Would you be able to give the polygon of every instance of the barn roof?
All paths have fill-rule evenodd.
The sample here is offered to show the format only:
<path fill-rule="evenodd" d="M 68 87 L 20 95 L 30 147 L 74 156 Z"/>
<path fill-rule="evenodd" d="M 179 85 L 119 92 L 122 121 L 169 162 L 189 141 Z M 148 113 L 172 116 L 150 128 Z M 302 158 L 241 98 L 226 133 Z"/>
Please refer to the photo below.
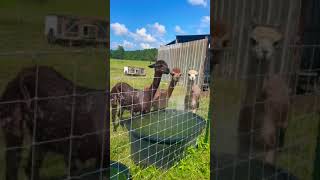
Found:
<path fill-rule="evenodd" d="M 192 41 L 199 40 L 207 38 L 210 44 L 210 34 L 204 34 L 202 35 L 177 35 L 175 40 L 174 40 L 167 44 L 165 45 L 170 45 L 178 43 L 183 43 Z"/>

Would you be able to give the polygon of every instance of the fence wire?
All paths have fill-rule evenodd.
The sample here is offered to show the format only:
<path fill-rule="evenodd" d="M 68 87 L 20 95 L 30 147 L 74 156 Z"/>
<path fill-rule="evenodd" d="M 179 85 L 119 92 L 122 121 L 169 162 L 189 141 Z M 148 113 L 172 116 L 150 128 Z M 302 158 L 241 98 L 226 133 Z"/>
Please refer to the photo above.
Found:
<path fill-rule="evenodd" d="M 0 52 L 1 66 L 0 80 L 1 86 L 0 114 L 1 118 L 0 153 L 1 164 L 0 179 L 7 179 L 66 179 L 84 179 L 88 178 L 101 179 L 106 179 L 106 158 L 106 146 L 107 130 L 105 125 L 106 119 L 106 79 L 105 74 L 106 70 L 104 58 L 106 50 L 87 47 L 70 49 L 57 47 L 57 49 L 22 51 Z"/>
<path fill-rule="evenodd" d="M 214 160 L 211 165 L 213 178 L 221 179 L 312 179 L 316 142 L 318 134 L 319 108 L 319 41 L 314 39 L 311 41 L 307 31 L 304 36 L 300 28 L 304 26 L 311 28 L 310 21 L 305 20 L 309 25 L 303 24 L 301 12 L 307 1 L 296 0 L 292 1 L 253 1 L 238 1 L 234 4 L 230 1 L 216 1 L 212 4 L 214 12 L 211 23 L 222 22 L 228 27 L 230 46 L 219 49 L 211 48 L 213 60 L 219 62 L 214 69 L 214 99 L 213 128 L 214 134 L 212 139 L 213 145 L 211 156 Z M 281 33 L 282 37 L 278 47 L 274 46 L 273 56 L 265 61 L 257 59 L 254 48 L 260 45 L 259 39 L 253 39 L 252 33 L 255 27 L 269 27 Z M 287 116 L 275 103 L 270 106 L 280 112 L 271 117 L 266 105 L 269 101 L 270 94 L 263 94 L 269 89 L 265 89 L 264 83 L 276 75 L 281 79 L 281 83 L 271 85 L 273 95 L 283 90 L 282 85 L 286 85 L 289 92 L 277 99 L 281 101 L 284 96 L 288 96 L 288 101 L 284 100 L 287 109 Z M 272 123 L 278 119 L 282 119 L 288 123 L 284 134 L 278 129 L 274 132 Z M 275 138 L 275 146 L 271 147 L 266 136 L 270 132 Z M 270 163 L 267 158 L 272 152 L 276 160 Z M 212 32 L 217 27 L 211 24 Z M 220 37 L 212 37 L 215 42 Z M 281 135 L 283 144 L 279 145 Z M 296 41 L 299 36 L 301 41 Z M 265 123 L 270 123 L 268 127 Z"/>
<path fill-rule="evenodd" d="M 131 179 L 164 179 L 167 172 L 171 169 L 176 167 L 184 156 L 188 147 L 195 147 L 199 135 L 203 134 L 206 123 L 206 118 L 208 111 L 208 96 L 204 96 L 205 92 L 201 92 L 200 104 L 197 108 L 196 113 L 192 113 L 192 109 L 185 107 L 185 97 L 190 92 L 191 88 L 188 75 L 182 71 L 182 75 L 173 90 L 172 95 L 168 97 L 167 92 L 173 81 L 172 75 L 163 74 L 162 77 L 151 77 L 155 73 L 153 71 L 147 71 L 146 76 L 123 76 L 110 74 L 115 78 L 111 78 L 111 87 L 115 87 L 117 83 L 124 82 L 137 89 L 130 90 L 124 90 L 121 92 L 113 92 L 111 88 L 111 104 L 113 97 L 119 97 L 118 104 L 127 103 L 119 107 L 111 106 L 111 111 L 116 114 L 116 123 L 123 124 L 116 131 L 112 131 L 114 124 L 110 125 L 111 129 L 110 142 L 110 157 L 114 164 L 110 166 L 120 167 L 118 161 L 125 165 L 130 171 Z M 152 82 L 158 79 L 162 80 L 158 89 L 166 92 L 160 97 L 160 101 L 152 100 L 148 94 L 148 88 Z M 151 107 L 150 111 L 143 114 L 131 115 L 131 111 L 134 111 L 135 106 L 142 105 L 141 101 L 137 100 L 136 96 L 140 96 L 144 93 L 145 97 L 144 102 L 142 107 L 147 106 Z M 127 168 L 119 172 L 115 173 L 110 177 L 116 179 L 122 177 L 121 173 L 127 173 Z M 165 109 L 157 109 L 152 103 L 161 103 L 166 102 Z M 127 108 L 122 118 L 118 117 L 118 113 L 123 108 Z M 181 66 L 173 66 L 169 68 L 172 73 L 174 68 L 186 68 L 182 63 Z M 128 87 L 119 86 L 125 89 Z M 121 67 L 116 67 L 121 71 Z M 130 93 L 129 98 L 126 94 Z"/>

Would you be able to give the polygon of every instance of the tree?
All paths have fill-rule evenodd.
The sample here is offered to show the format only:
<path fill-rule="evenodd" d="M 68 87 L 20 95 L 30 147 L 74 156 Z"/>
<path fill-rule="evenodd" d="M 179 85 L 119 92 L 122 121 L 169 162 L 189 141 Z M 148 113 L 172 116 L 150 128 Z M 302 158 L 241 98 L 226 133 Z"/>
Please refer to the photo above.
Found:
<path fill-rule="evenodd" d="M 119 45 L 117 49 L 113 51 L 113 57 L 117 59 L 124 59 L 125 54 L 125 50 L 124 50 L 123 46 L 121 46 Z"/>
<path fill-rule="evenodd" d="M 157 56 L 157 49 L 153 48 L 155 49 L 133 50 L 135 51 L 124 51 L 124 55 L 123 59 L 132 60 L 140 60 L 153 61 Z M 111 58 L 120 59 L 121 59 L 121 54 L 119 50 L 119 48 L 116 50 L 111 50 Z"/>

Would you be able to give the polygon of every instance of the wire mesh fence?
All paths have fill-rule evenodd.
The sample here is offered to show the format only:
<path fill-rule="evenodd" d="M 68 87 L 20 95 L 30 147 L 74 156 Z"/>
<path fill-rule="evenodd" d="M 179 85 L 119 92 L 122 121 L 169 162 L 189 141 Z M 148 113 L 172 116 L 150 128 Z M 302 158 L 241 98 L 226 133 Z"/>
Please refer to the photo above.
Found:
<path fill-rule="evenodd" d="M 109 5 L 108 1 L 94 1 L 88 2 L 71 0 L 67 2 L 58 0 L 56 1 L 2 1 L 0 9 L 0 113 L 0 179 L 13 180 L 28 179 L 32 180 L 41 179 L 107 179 L 106 174 L 107 141 L 106 122 L 107 105 L 106 86 L 107 82 L 106 71 L 106 47 L 97 47 L 80 44 L 71 47 L 69 42 L 50 43 L 46 31 L 46 16 L 50 14 L 74 15 L 80 18 L 87 17 L 105 17 L 106 9 Z M 107 19 L 104 23 L 104 39 L 108 38 Z M 79 36 L 85 28 L 77 27 Z M 91 25 L 92 21 L 80 22 Z M 77 21 L 73 25 L 79 27 L 79 21 Z M 64 26 L 60 26 L 60 31 L 64 32 Z"/>
<path fill-rule="evenodd" d="M 213 37 L 213 44 L 221 39 L 230 41 L 230 46 L 215 47 L 211 49 L 213 60 L 219 62 L 214 71 L 214 111 L 214 122 L 212 126 L 214 130 L 212 156 L 214 160 L 212 166 L 212 176 L 219 179 L 312 179 L 316 141 L 318 135 L 319 107 L 319 97 L 317 85 L 318 58 L 314 55 L 318 54 L 319 46 L 319 41 L 314 39 L 310 44 L 307 27 L 313 28 L 303 23 L 309 21 L 302 18 L 307 18 L 303 13 L 305 7 L 316 2 L 308 1 L 271 1 L 238 1 L 234 4 L 229 1 L 216 1 L 212 4 L 213 20 L 211 25 L 212 31 L 224 30 L 224 32 L 216 32 L 227 35 Z M 308 62 L 308 68 L 302 68 L 301 63 Z M 225 25 L 226 29 L 218 28 Z M 301 41 L 297 40 L 300 35 Z"/>
<path fill-rule="evenodd" d="M 145 68 L 146 76 L 133 76 L 119 75 L 123 67 L 114 65 L 111 60 L 111 69 L 115 68 L 117 71 L 111 72 L 111 76 L 115 74 L 111 80 L 111 118 L 115 120 L 111 126 L 112 131 L 110 138 L 110 157 L 116 166 L 120 162 L 127 166 L 133 179 L 166 179 L 169 171 L 177 167 L 179 163 L 185 156 L 186 152 L 189 147 L 196 147 L 198 136 L 204 136 L 204 132 L 208 111 L 208 106 L 209 96 L 201 90 L 198 92 L 201 99 L 195 99 L 195 106 L 186 106 L 186 102 L 191 102 L 193 97 L 191 88 L 198 75 L 190 72 L 190 75 L 186 74 L 181 70 L 186 66 L 173 66 L 169 68 L 168 64 L 164 61 L 159 60 Z M 110 177 L 116 179 L 121 176 L 121 172 L 116 172 Z M 149 65 L 145 62 L 145 66 Z"/>
<path fill-rule="evenodd" d="M 101 157 L 106 157 L 106 138 L 105 115 L 107 110 L 105 64 L 102 60 L 105 53 L 101 50 L 85 48 L 69 52 L 57 51 L 25 51 L 1 52 L 1 109 L 1 168 L 1 179 L 68 179 L 105 178 L 106 166 L 102 163 L 107 161 Z M 88 59 L 92 60 L 89 64 Z"/>

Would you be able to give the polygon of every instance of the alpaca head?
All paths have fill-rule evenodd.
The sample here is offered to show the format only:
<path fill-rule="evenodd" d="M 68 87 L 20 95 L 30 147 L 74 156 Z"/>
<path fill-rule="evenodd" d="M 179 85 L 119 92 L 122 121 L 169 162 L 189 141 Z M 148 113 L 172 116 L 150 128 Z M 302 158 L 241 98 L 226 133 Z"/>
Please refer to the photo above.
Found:
<path fill-rule="evenodd" d="M 188 76 L 189 80 L 194 81 L 195 81 L 197 76 L 198 76 L 198 72 L 196 70 L 192 70 L 192 69 L 188 71 Z"/>
<path fill-rule="evenodd" d="M 148 66 L 150 68 L 154 68 L 156 73 L 164 74 L 168 74 L 170 73 L 170 69 L 168 67 L 167 63 L 163 60 L 159 60 L 155 62 L 155 63 Z"/>
<path fill-rule="evenodd" d="M 231 43 L 230 42 L 231 37 L 230 36 L 229 27 L 227 27 L 227 25 L 219 21 L 215 21 L 212 30 L 213 31 L 212 47 L 216 50 L 214 51 L 221 50 L 222 50 L 227 47 L 230 46 Z"/>
<path fill-rule="evenodd" d="M 283 38 L 283 34 L 279 32 L 276 27 L 264 25 L 254 25 L 250 33 L 250 41 L 254 57 L 258 59 L 259 60 L 270 60 L 274 53 L 279 43 Z"/>
<path fill-rule="evenodd" d="M 178 82 L 181 76 L 182 76 L 181 71 L 179 68 L 173 68 L 170 74 L 171 74 L 172 78 L 175 82 Z"/>

